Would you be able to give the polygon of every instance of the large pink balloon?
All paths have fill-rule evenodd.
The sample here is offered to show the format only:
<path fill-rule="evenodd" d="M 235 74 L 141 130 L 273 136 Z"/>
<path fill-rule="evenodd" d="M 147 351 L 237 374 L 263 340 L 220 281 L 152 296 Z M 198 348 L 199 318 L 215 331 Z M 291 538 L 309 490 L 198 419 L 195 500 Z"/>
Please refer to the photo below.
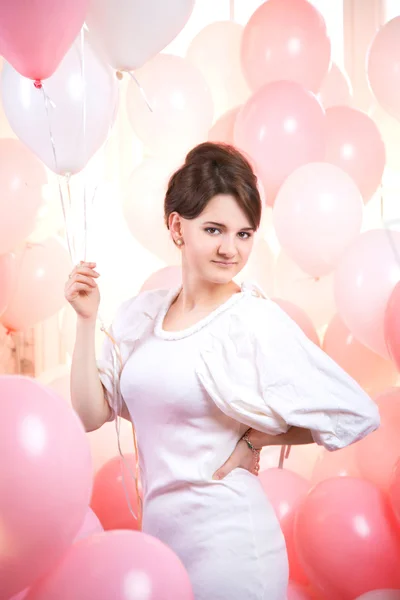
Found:
<path fill-rule="evenodd" d="M 251 93 L 242 74 L 240 51 L 243 32 L 243 28 L 240 24 L 233 21 L 218 21 L 208 25 L 195 36 L 189 45 L 186 56 L 190 63 L 197 67 L 205 78 L 212 95 L 214 106 L 215 116 L 219 116 L 247 100 Z"/>
<path fill-rule="evenodd" d="M 390 296 L 385 312 L 384 319 L 384 335 L 389 354 L 391 358 L 400 372 L 400 282 L 396 284 Z"/>
<path fill-rule="evenodd" d="M 331 47 L 324 20 L 318 10 L 305 0 L 266 0 L 253 14 L 246 26 L 244 31 L 242 45 L 242 58 L 243 70 L 249 84 L 253 90 L 259 89 L 263 84 L 278 80 L 291 80 L 299 83 L 309 90 L 317 92 L 330 65 Z"/>
<path fill-rule="evenodd" d="M 34 230 L 36 217 L 43 200 L 42 195 L 42 188 L 47 182 L 47 175 L 44 167 L 36 157 L 19 140 L 9 139 L 0 139 L 0 255 L 13 250 Z"/>
<path fill-rule="evenodd" d="M 299 168 L 288 177 L 279 191 L 274 205 L 273 216 L 276 233 L 279 241 L 283 248 L 302 270 L 316 277 L 328 274 L 333 271 L 344 251 L 358 235 L 361 228 L 363 213 L 363 205 L 360 193 L 356 185 L 349 175 L 336 166 L 325 163 L 310 163 Z"/>
<path fill-rule="evenodd" d="M 47 106 L 42 94 L 38 92 L 31 83 L 20 75 L 9 65 L 5 65 L 2 73 L 1 86 L 4 111 L 15 133 L 50 169 L 61 175 L 72 174 L 80 171 L 108 137 L 115 117 L 118 104 L 118 82 L 112 69 L 98 58 L 86 39 L 83 45 L 81 40 L 77 39 L 62 61 L 54 74 L 45 84 L 45 90 L 52 103 Z"/>
<path fill-rule="evenodd" d="M 343 106 L 338 106 L 327 109 L 326 114 L 326 130 L 327 134 L 326 161 L 336 165 L 349 174 L 358 186 L 365 202 L 369 200 L 377 189 L 381 181 L 386 161 L 385 146 L 378 128 L 372 119 L 366 114 L 359 110 Z"/>
<path fill-rule="evenodd" d="M 193 146 L 207 139 L 208 132 L 212 124 L 213 112 L 213 104 L 211 94 L 204 78 L 196 67 L 184 58 L 167 54 L 158 54 L 135 73 L 144 91 L 149 104 L 152 110 L 150 111 L 137 84 L 132 80 L 129 85 L 127 101 L 128 105 L 128 113 L 133 129 L 148 150 L 157 155 L 183 155 Z"/>
<path fill-rule="evenodd" d="M 340 477 L 323 481 L 313 488 L 297 510 L 295 524 L 295 538 L 300 560 L 312 584 L 324 593 L 325 600 L 352 600 L 360 594 L 375 589 L 400 586 L 400 539 L 394 530 L 387 501 L 383 494 L 371 482 L 349 477 Z"/>
<path fill-rule="evenodd" d="M 73 545 L 65 555 L 63 560 L 45 578 L 32 588 L 26 600 L 48 600 L 52 598 L 59 600 L 87 600 L 91 599 L 102 600 L 137 600 L 146 598 L 146 600 L 195 600 L 188 575 L 182 563 L 172 550 L 155 538 L 140 532 L 126 531 L 111 531 L 92 536 Z"/>
<path fill-rule="evenodd" d="M 393 589 L 383 589 L 379 590 L 374 590 L 358 597 L 356 600 L 400 600 L 400 589 L 395 590 Z"/>
<path fill-rule="evenodd" d="M 324 480 L 334 477 L 361 477 L 360 472 L 357 465 L 355 453 L 355 445 L 351 445 L 349 446 L 334 452 L 329 452 L 325 450 L 322 452 L 315 466 L 312 474 L 311 483 L 312 486 Z"/>
<path fill-rule="evenodd" d="M 287 600 L 312 600 L 312 596 L 308 595 L 307 588 L 294 582 L 289 581 L 287 592 Z"/>
<path fill-rule="evenodd" d="M 275 269 L 276 291 L 279 297 L 292 302 L 304 310 L 309 316 L 317 328 L 326 325 L 336 312 L 333 290 L 333 275 L 329 275 L 319 278 L 312 277 L 301 270 L 291 258 L 283 251 L 279 254 Z"/>
<path fill-rule="evenodd" d="M 103 532 L 104 530 L 98 518 L 89 506 L 87 510 L 83 523 L 74 540 L 74 543 L 78 542 L 79 540 L 87 538 L 92 535 Z"/>
<path fill-rule="evenodd" d="M 0 37 L 1 41 L 0 50 L 3 57 L 23 76 L 34 80 L 39 79 L 44 79 L 52 75 L 81 29 L 83 25 L 90 0 L 40 0 L 40 2 L 32 2 L 24 0 L 14 0 L 10 2 L 0 2 Z"/>
<path fill-rule="evenodd" d="M 325 149 L 324 122 L 325 115 L 322 107 L 314 95 L 296 83 L 289 81 L 278 81 L 266 85 L 259 89 L 244 105 L 237 116 L 234 134 L 235 144 L 247 153 L 256 162 L 265 190 L 268 204 L 272 205 L 279 189 L 285 179 L 297 168 L 308 163 L 323 160 Z"/>
<path fill-rule="evenodd" d="M 388 22 L 376 33 L 369 50 L 367 68 L 369 83 L 372 90 L 379 104 L 386 110 L 396 118 L 400 119 L 400 73 L 398 59 L 400 48 L 400 15 Z"/>
<path fill-rule="evenodd" d="M 77 416 L 62 399 L 31 379 L 15 376 L 1 376 L 0 381 L 0 405 L 2 417 L 0 424 L 0 508 L 2 528 L 2 549 L 0 565 L 1 597 L 6 598 L 24 589 L 56 564 L 73 541 L 83 523 L 90 497 L 92 468 L 89 448 L 83 427 Z"/>
<path fill-rule="evenodd" d="M 318 93 L 318 96 L 325 109 L 335 106 L 344 106 L 351 105 L 353 92 L 350 80 L 345 72 L 341 71 L 339 67 L 335 63 L 331 63 L 330 69 L 324 78 Z"/>
<path fill-rule="evenodd" d="M 17 255 L 16 259 L 17 263 L 15 280 L 16 282 L 10 303 L 1 318 L 1 322 L 8 330 L 17 331 L 22 331 L 55 314 L 65 304 L 64 291 L 65 282 L 72 267 L 69 255 L 62 241 L 55 237 L 48 239 L 37 245 L 27 245 Z"/>
<path fill-rule="evenodd" d="M 11 299 L 16 276 L 16 265 L 15 256 L 11 254 L 0 255 L 0 316 L 5 310 Z"/>
<path fill-rule="evenodd" d="M 298 561 L 293 539 L 294 529 L 294 520 L 297 508 L 298 508 L 308 492 L 309 484 L 305 479 L 290 470 L 276 468 L 261 471 L 259 477 L 262 486 L 273 507 L 280 524 L 285 539 L 288 555 L 290 571 L 290 578 L 301 583 L 306 583 L 307 579 Z"/>
<path fill-rule="evenodd" d="M 395 513 L 398 523 L 400 528 L 400 457 L 394 468 L 390 485 L 389 494 L 390 499 L 392 507 Z"/>
<path fill-rule="evenodd" d="M 323 348 L 326 353 L 332 358 L 371 395 L 383 392 L 388 387 L 395 385 L 398 375 L 395 367 L 391 361 L 385 359 L 368 348 L 358 341 L 345 324 L 339 315 L 335 315 L 329 324 L 324 335 Z"/>
<path fill-rule="evenodd" d="M 387 492 L 390 488 L 393 472 L 397 462 L 400 458 L 400 388 L 394 387 L 379 396 L 376 400 L 379 408 L 381 423 L 379 428 L 374 432 L 359 442 L 355 447 L 355 451 L 357 463 L 362 476 L 369 480 L 384 491 Z"/>
<path fill-rule="evenodd" d="M 359 341 L 385 358 L 389 358 L 384 335 L 384 320 L 385 310 L 391 294 L 396 284 L 400 279 L 400 232 L 381 229 L 375 229 L 361 234 L 345 252 L 335 272 L 334 292 L 338 311 L 345 324 Z"/>
<path fill-rule="evenodd" d="M 319 338 L 315 328 L 309 316 L 299 307 L 289 301 L 278 298 L 273 298 L 274 302 L 278 304 L 299 326 L 303 331 L 307 337 L 317 345 L 319 346 L 320 344 Z"/>
<path fill-rule="evenodd" d="M 212 142 L 221 142 L 226 143 L 232 145 L 234 144 L 234 129 L 236 118 L 241 108 L 241 105 L 236 107 L 229 110 L 219 117 L 219 118 L 213 125 L 208 134 L 208 140 Z"/>

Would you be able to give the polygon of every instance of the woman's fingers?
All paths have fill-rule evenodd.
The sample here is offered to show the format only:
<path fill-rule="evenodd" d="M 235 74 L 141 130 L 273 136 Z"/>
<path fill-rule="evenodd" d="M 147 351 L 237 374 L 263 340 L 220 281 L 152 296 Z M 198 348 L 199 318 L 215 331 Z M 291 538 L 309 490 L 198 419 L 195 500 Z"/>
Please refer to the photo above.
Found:
<path fill-rule="evenodd" d="M 78 273 L 73 277 L 73 282 L 80 283 L 84 283 L 92 287 L 93 288 L 95 288 L 97 284 L 96 283 L 93 277 L 89 277 L 89 276 Z"/>
<path fill-rule="evenodd" d="M 78 292 L 82 292 L 91 293 L 93 289 L 93 287 L 85 283 L 75 282 L 70 286 L 70 287 L 68 291 L 72 295 Z"/>

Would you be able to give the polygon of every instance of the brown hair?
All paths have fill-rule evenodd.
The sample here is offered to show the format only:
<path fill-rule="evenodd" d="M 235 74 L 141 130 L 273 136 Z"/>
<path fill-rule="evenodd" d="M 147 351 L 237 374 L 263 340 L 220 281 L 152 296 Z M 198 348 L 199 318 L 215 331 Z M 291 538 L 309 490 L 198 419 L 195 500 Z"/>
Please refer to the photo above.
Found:
<path fill-rule="evenodd" d="M 164 204 L 165 223 L 169 229 L 168 220 L 171 212 L 176 212 L 186 219 L 194 219 L 200 215 L 208 203 L 217 194 L 228 194 L 234 196 L 254 228 L 258 229 L 260 224 L 262 207 L 260 195 L 257 185 L 257 178 L 248 160 L 235 148 L 227 144 L 219 143 L 205 142 L 192 149 L 187 155 L 184 164 L 170 177 Z"/>

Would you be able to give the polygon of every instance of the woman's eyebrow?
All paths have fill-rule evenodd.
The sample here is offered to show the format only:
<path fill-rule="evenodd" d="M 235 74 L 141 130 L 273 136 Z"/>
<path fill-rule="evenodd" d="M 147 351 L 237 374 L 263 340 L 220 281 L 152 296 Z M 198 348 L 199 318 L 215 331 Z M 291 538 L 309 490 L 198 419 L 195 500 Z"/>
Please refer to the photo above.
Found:
<path fill-rule="evenodd" d="M 226 226 L 223 224 L 211 221 L 207 221 L 202 224 L 204 225 L 211 225 L 225 229 L 226 229 Z M 244 228 L 240 228 L 239 231 L 245 231 L 249 230 L 250 231 L 254 231 L 254 228 L 252 227 L 242 227 Z"/>

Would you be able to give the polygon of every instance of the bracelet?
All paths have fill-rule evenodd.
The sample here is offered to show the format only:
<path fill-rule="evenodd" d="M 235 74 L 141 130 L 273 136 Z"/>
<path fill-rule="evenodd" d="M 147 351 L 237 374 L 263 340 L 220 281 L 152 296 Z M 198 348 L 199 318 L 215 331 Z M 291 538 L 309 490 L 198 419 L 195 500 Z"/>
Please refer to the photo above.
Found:
<path fill-rule="evenodd" d="M 255 463 L 254 468 L 255 474 L 258 474 L 259 469 L 259 465 L 261 448 L 259 449 L 255 447 L 252 443 L 249 438 L 249 433 L 250 429 L 245 432 L 241 439 L 243 439 L 251 450 L 253 454 L 255 459 Z"/>

